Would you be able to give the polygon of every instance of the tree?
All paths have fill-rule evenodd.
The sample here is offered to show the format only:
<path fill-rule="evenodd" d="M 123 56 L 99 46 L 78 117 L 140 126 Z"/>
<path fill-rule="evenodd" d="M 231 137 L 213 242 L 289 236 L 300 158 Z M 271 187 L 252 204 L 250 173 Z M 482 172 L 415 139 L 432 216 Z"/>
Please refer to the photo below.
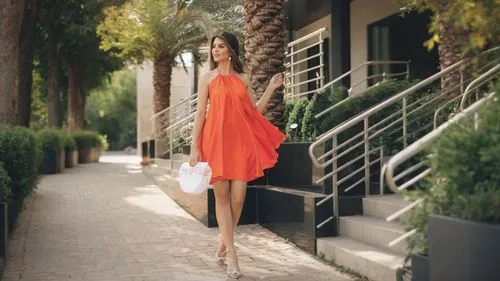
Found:
<path fill-rule="evenodd" d="M 133 63 L 141 63 L 146 60 L 153 60 L 154 112 L 156 113 L 168 107 L 170 103 L 172 67 L 177 64 L 175 58 L 186 52 L 193 52 L 197 56 L 199 46 L 207 42 L 207 36 L 210 32 L 210 19 L 206 13 L 194 8 L 189 5 L 190 1 L 178 1 L 176 6 L 171 1 L 159 0 L 132 0 L 121 7 L 111 7 L 105 10 L 106 17 L 96 30 L 102 38 L 101 48 L 106 51 L 112 51 L 120 57 Z"/>
<path fill-rule="evenodd" d="M 285 31 L 284 0 L 269 1 L 265 0 L 244 0 L 245 22 L 245 56 L 251 79 L 252 87 L 257 98 L 261 97 L 267 87 L 269 81 L 273 74 L 284 71 L 285 51 L 286 44 L 285 37 Z M 275 125 L 282 129 L 284 128 L 286 121 L 284 117 L 285 108 L 284 95 L 282 91 L 278 90 L 270 100 L 266 117 Z"/>
<path fill-rule="evenodd" d="M 500 6 L 497 0 L 399 0 L 399 2 L 406 6 L 409 11 L 415 10 L 419 11 L 430 10 L 434 13 L 429 27 L 429 31 L 433 36 L 424 44 L 431 50 L 437 43 L 440 59 L 441 70 L 449 66 L 463 58 L 467 53 L 479 51 L 488 45 L 498 44 L 500 37 Z M 459 84 L 460 78 L 459 73 L 453 73 L 442 78 L 441 88 L 448 88 Z"/>
<path fill-rule="evenodd" d="M 97 26 L 104 17 L 103 10 L 111 1 L 95 0 L 90 0 L 82 4 L 81 1 L 66 1 L 65 5 L 61 18 L 61 24 L 64 28 L 61 31 L 59 39 L 59 51 L 65 67 L 68 79 L 67 100 L 68 109 L 67 112 L 67 127 L 71 130 L 83 129 L 85 126 L 85 105 L 87 93 L 92 89 L 98 87 L 101 83 L 104 77 L 123 66 L 121 60 L 111 55 L 111 53 L 100 50 L 99 46 L 100 40 L 96 32 Z"/>
<path fill-rule="evenodd" d="M 111 79 L 99 87 L 90 92 L 86 106 L 86 119 L 90 130 L 96 131 L 106 136 L 111 150 L 120 150 L 130 146 L 136 147 L 136 117 L 137 113 L 136 106 L 136 81 L 135 72 L 128 70 L 124 70 L 113 73 Z"/>
<path fill-rule="evenodd" d="M 20 32 L 24 2 L 23 0 L 10 0 L 6 1 L 2 0 L 0 3 L 0 86 L 0 123 L 14 124 L 18 123 L 16 104 L 18 93 L 17 85 L 18 73 L 19 36 Z"/>
<path fill-rule="evenodd" d="M 18 100 L 18 117 L 20 125 L 28 127 L 30 123 L 32 95 L 34 59 L 36 36 L 36 26 L 37 4 L 37 0 L 32 0 L 30 1 L 26 1 L 24 8 L 20 35 L 19 40 L 19 78 L 18 91 L 19 95 Z"/>

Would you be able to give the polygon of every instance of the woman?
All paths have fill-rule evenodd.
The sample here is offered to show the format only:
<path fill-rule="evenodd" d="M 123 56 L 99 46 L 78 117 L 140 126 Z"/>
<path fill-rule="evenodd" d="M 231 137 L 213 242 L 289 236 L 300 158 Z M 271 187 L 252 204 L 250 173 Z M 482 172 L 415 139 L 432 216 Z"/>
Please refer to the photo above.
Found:
<path fill-rule="evenodd" d="M 262 115 L 272 95 L 283 83 L 281 73 L 273 76 L 267 89 L 260 100 L 256 102 L 253 96 L 249 76 L 243 72 L 243 66 L 239 59 L 239 45 L 236 37 L 232 34 L 225 32 L 211 39 L 211 54 L 210 58 L 211 70 L 199 78 L 197 110 L 194 123 L 190 158 L 190 165 L 194 166 L 199 160 L 208 162 L 212 170 L 211 183 L 214 189 L 216 204 L 216 217 L 221 232 L 216 257 L 221 265 L 226 260 L 228 277 L 237 278 L 241 277 L 233 237 L 235 228 L 238 224 L 246 194 L 247 182 L 263 176 L 263 170 L 274 166 L 278 157 L 276 150 L 286 137 Z M 210 103 L 210 110 L 206 112 L 208 99 Z"/>

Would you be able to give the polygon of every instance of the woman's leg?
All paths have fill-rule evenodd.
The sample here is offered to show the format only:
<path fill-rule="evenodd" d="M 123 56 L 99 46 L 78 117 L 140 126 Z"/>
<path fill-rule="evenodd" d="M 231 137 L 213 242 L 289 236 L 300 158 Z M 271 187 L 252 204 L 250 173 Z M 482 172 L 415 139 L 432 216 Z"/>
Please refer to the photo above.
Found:
<path fill-rule="evenodd" d="M 240 218 L 242 213 L 242 209 L 245 201 L 247 189 L 247 182 L 243 181 L 234 180 L 230 182 L 231 209 L 233 221 L 233 229 L 235 229 L 238 224 Z"/>
<path fill-rule="evenodd" d="M 224 253 L 225 249 L 224 245 L 231 245 L 234 243 L 233 238 L 233 222 L 230 203 L 231 199 L 230 192 L 230 186 L 229 181 L 218 181 L 213 183 L 213 187 L 215 196 L 216 210 L 216 217 L 219 227 L 222 238 L 222 241 L 219 242 L 219 246 L 216 255 L 220 256 Z"/>

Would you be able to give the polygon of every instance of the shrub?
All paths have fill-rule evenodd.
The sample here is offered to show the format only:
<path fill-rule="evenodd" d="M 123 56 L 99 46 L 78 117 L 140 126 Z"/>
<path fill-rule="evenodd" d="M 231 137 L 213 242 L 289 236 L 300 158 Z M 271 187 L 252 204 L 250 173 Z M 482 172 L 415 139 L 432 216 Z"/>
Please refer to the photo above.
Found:
<path fill-rule="evenodd" d="M 71 134 L 65 131 L 61 131 L 60 133 L 62 138 L 64 149 L 68 151 L 72 151 L 72 150 L 76 149 L 76 144 L 75 140 Z"/>
<path fill-rule="evenodd" d="M 413 214 L 405 223 L 409 229 L 417 228 L 418 233 L 409 240 L 409 249 L 411 253 L 428 254 L 428 248 L 426 235 L 428 218 L 430 214 L 438 214 L 468 220 L 490 223 L 500 223 L 500 121 L 500 99 L 480 110 L 479 127 L 474 129 L 473 120 L 466 120 L 446 130 L 435 143 L 428 147 L 427 151 L 433 156 L 428 159 L 429 166 L 434 170 L 432 174 L 419 190 L 408 192 L 409 196 L 414 199 L 424 198 L 424 203 L 417 207 Z"/>
<path fill-rule="evenodd" d="M 39 169 L 42 157 L 41 148 L 37 135 L 32 131 L 23 127 L 16 127 L 0 126 L 0 162 L 4 162 L 4 168 L 11 179 L 12 193 L 13 198 L 18 199 L 22 199 L 29 195 L 36 186 L 39 175 Z"/>
<path fill-rule="evenodd" d="M 3 166 L 3 162 L 0 162 L 0 205 L 4 205 L 7 204 L 10 199 L 11 193 L 11 180 Z"/>
<path fill-rule="evenodd" d="M 64 137 L 61 132 L 60 130 L 52 129 L 43 129 L 37 132 L 37 133 L 42 149 L 58 151 L 62 150 L 64 147 Z"/>
<path fill-rule="evenodd" d="M 303 117 L 307 106 L 310 101 L 306 98 L 302 98 L 294 103 L 293 110 L 291 111 L 287 122 L 285 132 L 286 130 L 287 139 L 290 141 L 302 141 L 301 126 Z M 294 124 L 298 124 L 296 128 L 290 127 Z"/>
<path fill-rule="evenodd" d="M 76 131 L 71 134 L 74 139 L 76 143 L 76 145 L 79 150 L 87 148 L 101 148 L 103 144 L 99 134 L 96 133 L 91 131 Z"/>

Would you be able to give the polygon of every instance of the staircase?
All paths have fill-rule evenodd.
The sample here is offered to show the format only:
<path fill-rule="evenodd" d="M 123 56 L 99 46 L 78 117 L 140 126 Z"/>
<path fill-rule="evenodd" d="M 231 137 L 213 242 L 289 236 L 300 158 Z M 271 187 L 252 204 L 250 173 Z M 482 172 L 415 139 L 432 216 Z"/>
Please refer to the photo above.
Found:
<path fill-rule="evenodd" d="M 332 193 L 326 198 L 333 200 L 332 216 L 319 223 L 316 228 L 321 228 L 326 221 L 335 221 L 337 237 L 317 238 L 317 253 L 327 260 L 363 275 L 372 281 L 396 281 L 398 268 L 402 267 L 406 254 L 406 238 L 415 231 L 407 232 L 397 221 L 419 202 L 406 202 L 401 195 L 393 194 L 412 185 L 416 181 L 426 176 L 429 172 L 418 157 L 418 151 L 414 147 L 421 147 L 421 139 L 432 133 L 442 123 L 459 110 L 464 110 L 467 104 L 483 98 L 484 88 L 489 80 L 484 77 L 497 77 L 500 70 L 499 46 L 474 57 L 462 60 L 359 114 L 318 137 L 309 148 L 310 157 L 317 168 L 328 168 L 332 171 L 320 179 L 316 183 L 328 180 L 332 182 Z M 441 79 L 446 76 L 461 77 L 460 82 L 442 90 Z M 352 211 L 352 206 L 346 206 L 346 198 L 354 198 L 361 195 L 360 212 Z M 402 157 L 399 153 L 411 149 L 413 157 Z M 327 146 L 332 147 L 323 153 L 317 153 L 319 146 Z M 386 169 L 391 173 L 386 184 L 384 180 Z M 377 176 L 380 180 L 378 188 L 374 180 Z M 393 156 L 403 158 L 393 162 Z"/>
<path fill-rule="evenodd" d="M 338 233 L 337 237 L 317 238 L 317 251 L 318 255 L 335 264 L 344 266 L 362 275 L 367 276 L 372 280 L 383 281 L 391 281 L 396 280 L 396 270 L 402 266 L 405 255 L 405 245 L 402 243 L 393 248 L 388 247 L 388 243 L 397 238 L 405 233 L 404 228 L 399 224 L 386 222 L 385 218 L 389 215 L 408 205 L 401 196 L 395 195 L 387 195 L 385 196 L 370 196 L 362 199 L 363 215 L 355 216 L 345 216 L 339 217 Z"/>

